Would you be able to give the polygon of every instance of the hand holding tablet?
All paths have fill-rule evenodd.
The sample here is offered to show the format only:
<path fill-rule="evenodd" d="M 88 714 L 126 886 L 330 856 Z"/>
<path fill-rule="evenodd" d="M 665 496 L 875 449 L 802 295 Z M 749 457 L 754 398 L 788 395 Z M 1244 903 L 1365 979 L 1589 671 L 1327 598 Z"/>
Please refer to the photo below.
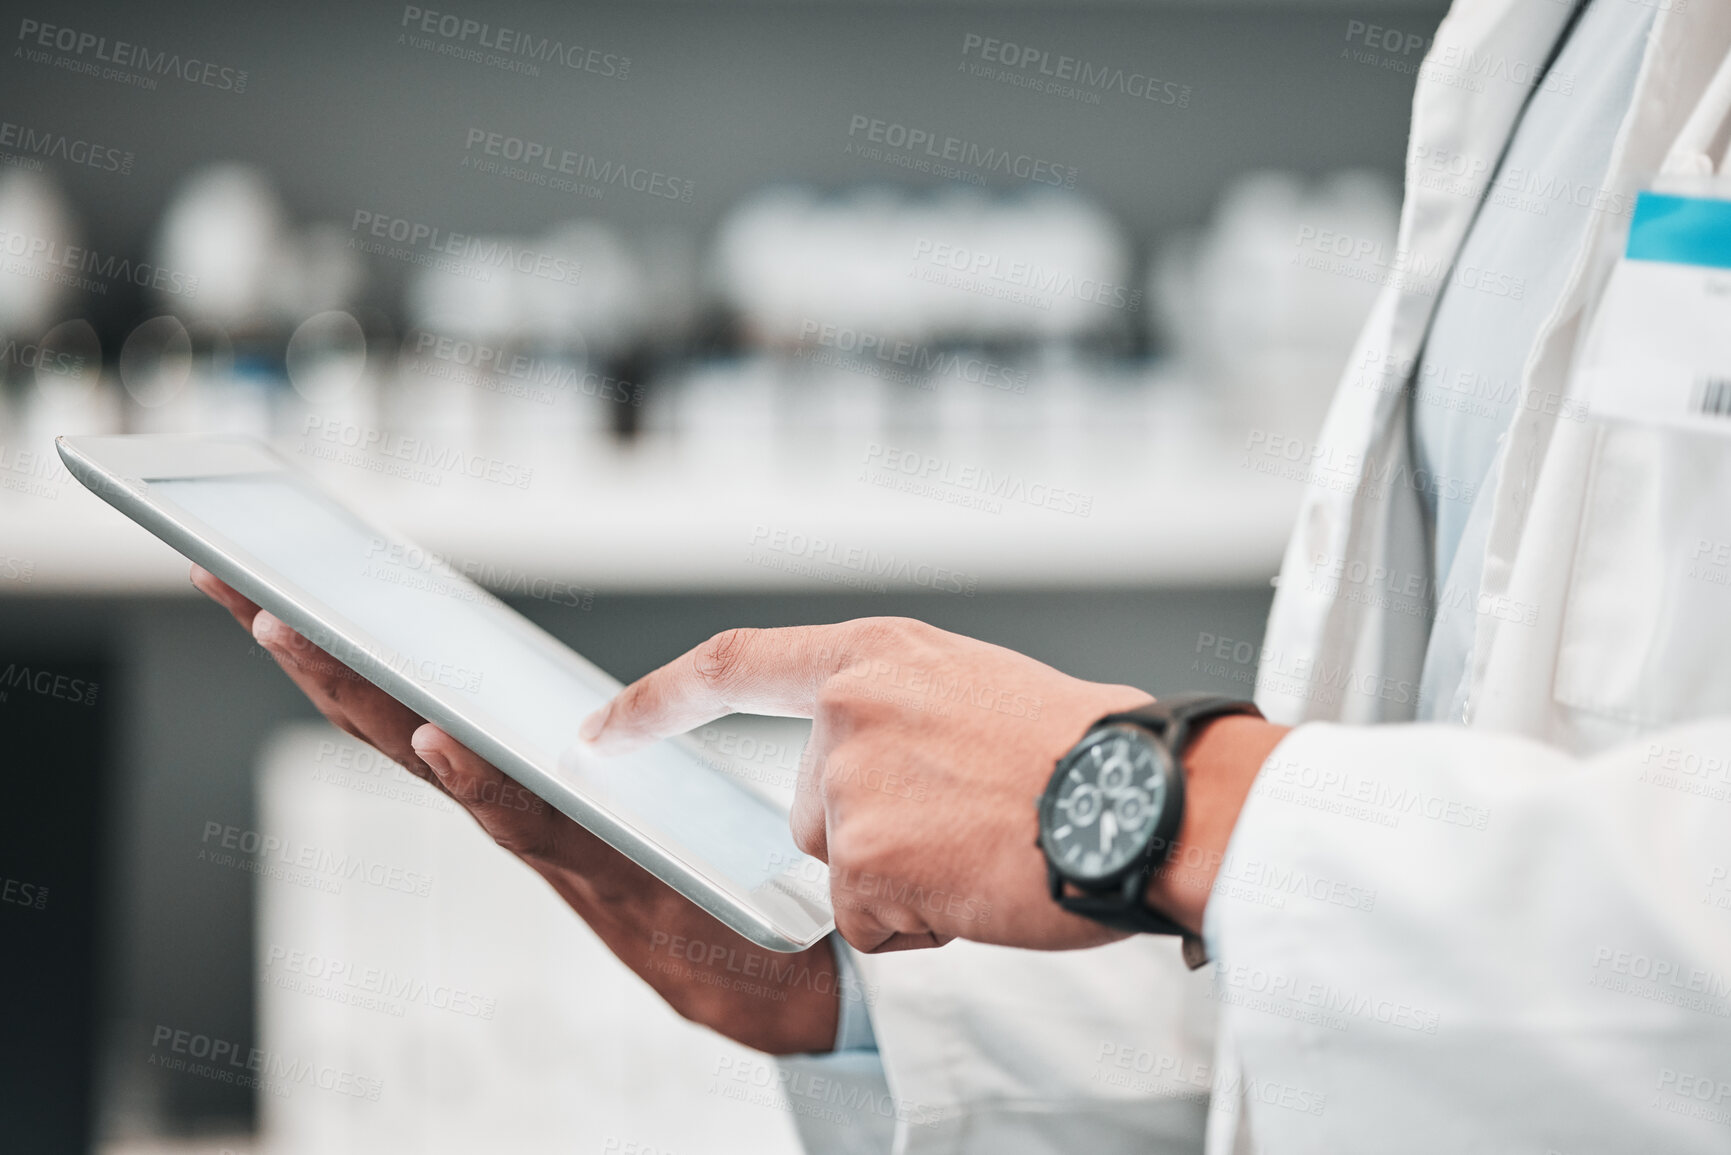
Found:
<path fill-rule="evenodd" d="M 522 787 L 460 743 L 340 663 L 203 568 L 193 566 L 192 584 L 226 608 L 333 724 L 384 753 L 453 798 L 470 813 L 487 834 L 534 869 L 628 966 L 680 1013 L 742 1043 L 770 1053 L 789 1054 L 828 1050 L 835 1036 L 839 997 L 861 997 L 859 990 L 842 992 L 834 955 L 825 941 L 794 955 L 772 953 L 718 926 L 713 917 Z"/>

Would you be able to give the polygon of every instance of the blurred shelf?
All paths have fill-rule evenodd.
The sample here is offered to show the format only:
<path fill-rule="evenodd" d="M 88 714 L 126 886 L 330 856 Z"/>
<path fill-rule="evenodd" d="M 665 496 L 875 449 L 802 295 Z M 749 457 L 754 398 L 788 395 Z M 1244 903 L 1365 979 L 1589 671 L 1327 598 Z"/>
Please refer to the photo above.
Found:
<path fill-rule="evenodd" d="M 506 589 L 540 578 L 611 592 L 820 590 L 893 591 L 1166 586 L 1264 581 L 1276 572 L 1301 492 L 1297 485 L 1238 467 L 1240 455 L 1224 444 L 1174 457 L 1147 452 L 1165 464 L 1157 470 L 1102 472 L 1085 451 L 1059 456 L 1050 464 L 1002 466 L 1026 492 L 1064 491 L 1061 504 L 1088 505 L 1087 516 L 982 496 L 975 487 L 943 485 L 931 496 L 883 486 L 900 475 L 879 470 L 872 484 L 858 448 L 814 453 L 802 462 L 700 457 L 668 447 L 535 456 L 530 486 L 521 489 L 447 474 L 436 485 L 382 477 L 359 467 L 307 460 L 293 441 L 277 442 L 287 457 L 311 471 L 370 519 L 394 528 L 487 584 Z M 0 596 L 190 593 L 183 559 L 63 475 L 31 494 L 0 493 L 0 563 Z"/>
<path fill-rule="evenodd" d="M 229 1135 L 186 1137 L 155 1137 L 121 1138 L 107 1140 L 98 1145 L 95 1155 L 252 1155 L 260 1149 L 256 1137 L 249 1133 L 236 1133 Z"/>

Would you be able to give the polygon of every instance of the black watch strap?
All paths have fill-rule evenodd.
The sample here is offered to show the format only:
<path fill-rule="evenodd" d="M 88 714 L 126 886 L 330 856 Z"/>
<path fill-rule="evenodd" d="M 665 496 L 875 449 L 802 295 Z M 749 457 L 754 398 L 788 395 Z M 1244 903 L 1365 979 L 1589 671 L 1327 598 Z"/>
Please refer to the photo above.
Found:
<path fill-rule="evenodd" d="M 1148 907 L 1140 895 L 1134 898 L 1116 893 L 1106 894 L 1081 892 L 1061 895 L 1058 902 L 1064 909 L 1087 917 L 1113 929 L 1133 933 L 1187 936 L 1192 933 L 1172 920 Z M 1145 890 L 1148 876 L 1139 873 L 1138 879 Z"/>
<path fill-rule="evenodd" d="M 1172 753 L 1182 771 L 1182 755 L 1198 723 L 1209 721 L 1221 716 L 1240 715 L 1262 716 L 1261 712 L 1252 702 L 1227 696 L 1204 693 L 1189 693 L 1158 700 L 1142 707 L 1109 715 L 1098 720 L 1094 727 L 1123 722 L 1139 725 L 1154 731 Z"/>
<path fill-rule="evenodd" d="M 1133 934 L 1150 934 L 1176 936 L 1180 938 L 1182 955 L 1189 969 L 1196 970 L 1210 961 L 1205 944 L 1198 935 L 1149 907 L 1143 895 L 1125 896 L 1080 893 L 1073 895 L 1059 895 L 1059 904 L 1065 910 L 1082 915 L 1111 928 Z M 1145 890 L 1150 872 L 1136 875 L 1141 890 Z"/>

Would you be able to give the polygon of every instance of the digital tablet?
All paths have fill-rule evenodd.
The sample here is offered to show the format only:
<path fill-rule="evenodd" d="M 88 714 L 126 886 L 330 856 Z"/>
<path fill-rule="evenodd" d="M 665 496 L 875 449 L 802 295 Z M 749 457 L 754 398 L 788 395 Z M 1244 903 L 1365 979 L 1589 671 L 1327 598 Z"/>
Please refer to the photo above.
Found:
<path fill-rule="evenodd" d="M 795 951 L 811 945 L 834 927 L 826 890 L 812 884 L 824 868 L 793 845 L 785 812 L 705 762 L 692 741 L 678 737 L 623 756 L 598 756 L 577 738 L 581 720 L 622 688 L 619 683 L 429 553 L 363 519 L 267 447 L 252 440 L 211 436 L 91 436 L 58 438 L 58 453 L 73 476 L 104 500 L 474 751 L 747 939 L 776 951 Z"/>

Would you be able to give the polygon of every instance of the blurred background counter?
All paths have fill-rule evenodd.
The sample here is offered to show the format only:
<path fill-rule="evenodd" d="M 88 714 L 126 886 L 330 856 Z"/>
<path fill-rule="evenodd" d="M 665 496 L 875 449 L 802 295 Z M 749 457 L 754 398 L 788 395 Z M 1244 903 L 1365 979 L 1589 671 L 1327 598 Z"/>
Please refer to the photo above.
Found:
<path fill-rule="evenodd" d="M 507 596 L 592 601 L 596 593 L 807 591 L 973 595 L 1014 590 L 1254 584 L 1277 569 L 1301 487 L 1253 468 L 1265 455 L 1246 451 L 1244 438 L 1198 424 L 1182 395 L 1130 414 L 1122 397 L 1108 396 L 1118 426 L 1075 431 L 1073 442 L 967 453 L 901 436 L 901 444 L 866 435 L 796 448 L 790 459 L 685 450 L 673 445 L 601 446 L 563 458 L 526 455 L 526 444 L 438 457 L 442 447 L 413 456 L 424 443 L 382 434 L 370 450 L 359 438 L 371 431 L 312 418 L 301 436 L 275 439 L 277 449 L 380 524 L 397 529 L 467 576 Z M 10 581 L 0 581 L 0 596 L 189 594 L 185 560 L 88 493 L 61 470 L 50 446 L 37 449 L 22 468 L 40 476 L 26 493 L 0 494 Z"/>

